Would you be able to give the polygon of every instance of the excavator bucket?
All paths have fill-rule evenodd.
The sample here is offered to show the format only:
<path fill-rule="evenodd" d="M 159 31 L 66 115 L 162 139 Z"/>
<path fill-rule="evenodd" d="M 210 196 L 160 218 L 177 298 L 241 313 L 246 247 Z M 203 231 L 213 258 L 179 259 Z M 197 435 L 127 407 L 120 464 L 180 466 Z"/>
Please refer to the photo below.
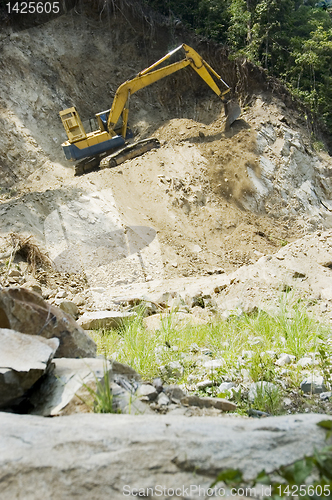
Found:
<path fill-rule="evenodd" d="M 224 106 L 225 114 L 226 118 L 226 122 L 225 127 L 226 129 L 230 127 L 235 120 L 239 117 L 241 113 L 241 109 L 238 102 L 234 100 L 230 100 L 223 104 L 225 105 Z"/>

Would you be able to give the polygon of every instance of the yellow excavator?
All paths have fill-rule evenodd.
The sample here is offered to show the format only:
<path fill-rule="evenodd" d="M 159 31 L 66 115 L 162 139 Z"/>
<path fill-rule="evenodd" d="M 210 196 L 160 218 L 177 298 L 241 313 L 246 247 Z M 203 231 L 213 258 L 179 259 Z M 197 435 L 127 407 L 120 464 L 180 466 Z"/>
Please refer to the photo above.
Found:
<path fill-rule="evenodd" d="M 117 90 L 111 108 L 105 111 L 96 114 L 98 129 L 91 132 L 86 133 L 79 115 L 74 107 L 60 111 L 60 116 L 68 138 L 62 145 L 66 158 L 73 161 L 87 159 L 76 166 L 76 174 L 80 174 L 98 166 L 102 157 L 101 167 L 112 167 L 128 159 L 139 155 L 151 149 L 159 146 L 157 139 L 151 139 L 140 141 L 132 145 L 124 147 L 127 139 L 132 136 L 128 128 L 129 101 L 131 95 L 143 88 L 167 76 L 188 66 L 192 67 L 217 95 L 221 99 L 224 106 L 226 118 L 226 127 L 231 125 L 240 115 L 241 110 L 238 104 L 227 97 L 230 93 L 230 88 L 227 84 L 209 64 L 193 49 L 186 44 L 182 44 L 159 60 L 139 73 L 136 77 L 125 82 Z M 159 67 L 172 56 L 182 48 L 185 53 L 185 58 L 179 61 Z M 222 83 L 224 90 L 220 90 L 214 79 Z M 117 149 L 115 153 L 105 158 L 105 153 Z M 120 128 L 116 128 L 118 121 L 122 115 L 122 124 Z"/>

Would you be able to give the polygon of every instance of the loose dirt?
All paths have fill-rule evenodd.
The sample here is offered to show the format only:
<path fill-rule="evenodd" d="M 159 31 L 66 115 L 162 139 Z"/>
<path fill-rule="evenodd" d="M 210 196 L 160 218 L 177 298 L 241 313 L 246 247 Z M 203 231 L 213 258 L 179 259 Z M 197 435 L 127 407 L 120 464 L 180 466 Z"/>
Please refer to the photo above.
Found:
<path fill-rule="evenodd" d="M 183 33 L 173 34 L 164 26 L 156 27 L 124 10 L 106 17 L 73 11 L 45 24 L 20 31 L 7 27 L 1 32 L 0 132 L 1 150 L 0 155 L 1 277 L 3 284 L 8 283 L 8 268 L 13 251 L 9 234 L 15 232 L 32 239 L 54 262 L 53 274 L 40 268 L 36 277 L 42 287 L 69 288 L 72 281 L 86 287 L 107 287 L 174 277 L 203 275 L 234 270 L 245 264 L 253 264 L 263 255 L 275 253 L 284 245 L 312 231 L 329 225 L 328 208 L 322 213 L 293 205 L 288 194 L 269 192 L 264 203 L 259 188 L 262 177 L 261 155 L 278 155 L 278 143 L 288 134 L 301 134 L 301 148 L 307 148 L 308 159 L 314 155 L 306 129 L 300 118 L 286 109 L 280 98 L 262 92 L 250 97 L 250 104 L 229 131 L 224 130 L 224 116 L 221 103 L 198 77 L 188 70 L 143 90 L 132 97 L 130 120 L 137 139 L 154 135 L 161 141 L 162 147 L 114 168 L 74 177 L 74 167 L 64 159 L 61 143 L 66 138 L 57 112 L 75 104 L 86 126 L 93 114 L 109 107 L 118 85 L 183 41 L 194 44 L 196 40 L 182 40 Z M 267 139 L 263 150 L 258 138 L 262 129 L 271 126 L 276 130 L 276 138 Z M 322 161 L 330 173 L 331 161 L 327 154 Z M 29 279 L 20 263 L 24 273 L 17 282 L 23 285 Z M 215 67 L 223 75 L 223 67 Z"/>

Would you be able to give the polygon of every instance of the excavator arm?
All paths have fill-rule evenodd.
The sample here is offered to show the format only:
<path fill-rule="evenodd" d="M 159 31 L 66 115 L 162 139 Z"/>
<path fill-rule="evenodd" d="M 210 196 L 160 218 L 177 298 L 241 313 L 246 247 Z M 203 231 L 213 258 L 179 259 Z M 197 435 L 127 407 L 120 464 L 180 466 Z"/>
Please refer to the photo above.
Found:
<path fill-rule="evenodd" d="M 99 158 L 107 151 L 124 146 L 129 134 L 127 130 L 130 96 L 139 90 L 150 85 L 155 82 L 188 66 L 192 67 L 198 74 L 221 99 L 225 106 L 226 122 L 226 127 L 237 119 L 241 112 L 240 108 L 237 103 L 233 103 L 224 97 L 231 90 L 218 74 L 198 53 L 186 44 L 182 44 L 149 67 L 140 72 L 136 77 L 123 83 L 117 90 L 110 110 L 105 111 L 96 114 L 99 129 L 86 133 L 82 122 L 74 106 L 59 112 L 60 116 L 68 137 L 67 141 L 62 146 L 67 160 L 80 160 L 86 158 Z M 186 56 L 180 61 L 160 66 L 174 54 L 183 48 Z M 122 123 L 121 134 L 115 127 L 122 114 Z M 215 80 L 221 81 L 226 90 L 221 91 Z M 144 143 L 144 148 L 148 147 Z M 133 154 L 134 150 L 129 153 Z"/>
<path fill-rule="evenodd" d="M 122 113 L 123 121 L 122 136 L 125 136 L 127 126 L 129 97 L 139 90 L 190 65 L 220 98 L 224 98 L 225 94 L 229 92 L 230 88 L 222 79 L 195 50 L 185 44 L 183 44 L 167 54 L 162 58 L 151 66 L 142 71 L 134 78 L 123 83 L 117 90 L 113 102 L 112 107 L 109 113 L 107 124 L 107 128 L 109 132 L 113 130 Z M 185 52 L 185 58 L 182 60 L 157 69 L 160 65 L 182 48 Z M 212 75 L 224 84 L 227 90 L 221 91 L 212 76 Z"/>

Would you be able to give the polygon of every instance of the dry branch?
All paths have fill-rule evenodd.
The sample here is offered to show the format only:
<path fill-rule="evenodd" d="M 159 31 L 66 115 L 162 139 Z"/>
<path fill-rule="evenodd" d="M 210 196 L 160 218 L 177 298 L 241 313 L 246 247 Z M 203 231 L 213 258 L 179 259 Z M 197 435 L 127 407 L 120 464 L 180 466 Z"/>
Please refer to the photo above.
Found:
<path fill-rule="evenodd" d="M 51 259 L 47 255 L 41 251 L 37 245 L 32 240 L 33 236 L 25 237 L 16 233 L 11 233 L 10 236 L 13 248 L 13 253 L 12 260 L 14 260 L 15 256 L 18 255 L 24 259 L 28 263 L 29 271 L 35 275 L 38 268 L 49 269 L 53 267 Z"/>

